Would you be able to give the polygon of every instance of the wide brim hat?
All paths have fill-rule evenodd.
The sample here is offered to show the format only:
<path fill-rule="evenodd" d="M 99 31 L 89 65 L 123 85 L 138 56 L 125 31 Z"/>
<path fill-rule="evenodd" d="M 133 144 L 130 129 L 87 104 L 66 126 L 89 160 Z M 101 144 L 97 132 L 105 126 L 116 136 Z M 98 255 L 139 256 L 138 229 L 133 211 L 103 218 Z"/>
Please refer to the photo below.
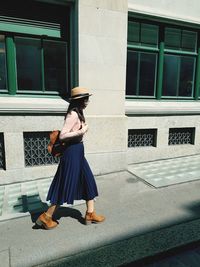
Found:
<path fill-rule="evenodd" d="M 74 100 L 83 98 L 91 96 L 93 94 L 90 94 L 88 89 L 86 88 L 80 87 L 76 87 L 72 89 L 71 92 L 71 98 L 70 96 L 69 100 Z"/>

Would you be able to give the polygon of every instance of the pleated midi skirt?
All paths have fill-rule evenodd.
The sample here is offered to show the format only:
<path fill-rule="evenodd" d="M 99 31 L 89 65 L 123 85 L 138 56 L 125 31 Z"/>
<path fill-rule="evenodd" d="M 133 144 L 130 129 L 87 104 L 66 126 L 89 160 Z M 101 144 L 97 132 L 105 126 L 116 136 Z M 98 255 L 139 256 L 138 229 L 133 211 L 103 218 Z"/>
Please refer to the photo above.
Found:
<path fill-rule="evenodd" d="M 85 201 L 91 200 L 98 196 L 98 192 L 95 180 L 93 174 L 87 161 L 84 155 L 84 146 L 82 142 L 73 144 L 66 148 L 60 160 L 56 173 L 52 182 L 49 189 L 46 200 L 53 204 L 58 205 L 62 205 L 63 203 L 72 204 L 74 203 L 74 200 L 87 200 Z"/>

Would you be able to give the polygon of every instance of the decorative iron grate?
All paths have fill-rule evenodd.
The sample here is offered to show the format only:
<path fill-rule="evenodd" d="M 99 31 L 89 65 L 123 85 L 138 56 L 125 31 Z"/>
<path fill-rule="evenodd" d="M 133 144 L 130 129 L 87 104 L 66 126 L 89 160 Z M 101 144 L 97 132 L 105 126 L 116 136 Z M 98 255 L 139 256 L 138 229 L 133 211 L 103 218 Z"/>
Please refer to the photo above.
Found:
<path fill-rule="evenodd" d="M 156 146 L 156 143 L 157 129 L 129 129 L 128 132 L 128 147 L 137 147 Z"/>
<path fill-rule="evenodd" d="M 4 142 L 4 138 L 3 133 L 0 133 L 0 169 L 5 169 L 5 155 Z"/>
<path fill-rule="evenodd" d="M 45 165 L 54 164 L 59 162 L 59 158 L 55 158 L 51 155 L 48 153 L 47 146 L 49 142 L 49 132 L 25 132 L 24 135 L 24 144 L 25 162 L 25 166 L 34 166 Z"/>
<path fill-rule="evenodd" d="M 194 144 L 195 128 L 170 128 L 169 131 L 169 137 L 168 144 L 171 145 L 189 144 Z"/>

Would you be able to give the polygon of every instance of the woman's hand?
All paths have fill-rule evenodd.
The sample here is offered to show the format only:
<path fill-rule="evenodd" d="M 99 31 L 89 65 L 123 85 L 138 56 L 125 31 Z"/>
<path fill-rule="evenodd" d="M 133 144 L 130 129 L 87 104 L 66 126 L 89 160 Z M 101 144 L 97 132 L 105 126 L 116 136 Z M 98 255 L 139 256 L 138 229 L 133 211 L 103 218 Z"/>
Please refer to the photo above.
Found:
<path fill-rule="evenodd" d="M 84 135 L 88 130 L 88 124 L 84 123 L 82 123 L 82 128 L 81 129 Z"/>

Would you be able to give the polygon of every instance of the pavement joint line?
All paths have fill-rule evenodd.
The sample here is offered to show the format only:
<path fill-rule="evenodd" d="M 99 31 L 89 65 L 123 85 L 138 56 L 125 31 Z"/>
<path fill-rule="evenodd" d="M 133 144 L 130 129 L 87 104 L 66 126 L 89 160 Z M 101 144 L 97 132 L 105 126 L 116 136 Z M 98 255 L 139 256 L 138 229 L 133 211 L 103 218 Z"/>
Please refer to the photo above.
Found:
<path fill-rule="evenodd" d="M 9 246 L 9 252 L 8 250 L 9 256 L 9 267 L 11 267 L 11 250 Z"/>
<path fill-rule="evenodd" d="M 5 248 L 7 249 L 0 250 L 0 254 L 2 252 L 4 252 L 9 250 L 9 248 Z"/>
<path fill-rule="evenodd" d="M 174 161 L 179 160 L 183 159 L 181 160 L 186 160 L 186 158 L 196 157 L 200 156 L 200 153 L 195 154 L 187 155 L 180 156 L 169 158 L 165 158 L 153 160 L 146 161 L 133 163 L 133 164 L 127 164 L 130 166 L 134 164 L 135 165 L 138 166 L 136 165 L 143 164 L 148 164 L 155 163 L 161 161 L 166 161 L 170 160 Z"/>
<path fill-rule="evenodd" d="M 149 183 L 145 180 L 133 173 L 129 170 L 127 170 L 127 172 L 136 177 L 138 181 L 139 181 L 143 183 L 153 189 L 158 189 L 156 187 Z"/>

